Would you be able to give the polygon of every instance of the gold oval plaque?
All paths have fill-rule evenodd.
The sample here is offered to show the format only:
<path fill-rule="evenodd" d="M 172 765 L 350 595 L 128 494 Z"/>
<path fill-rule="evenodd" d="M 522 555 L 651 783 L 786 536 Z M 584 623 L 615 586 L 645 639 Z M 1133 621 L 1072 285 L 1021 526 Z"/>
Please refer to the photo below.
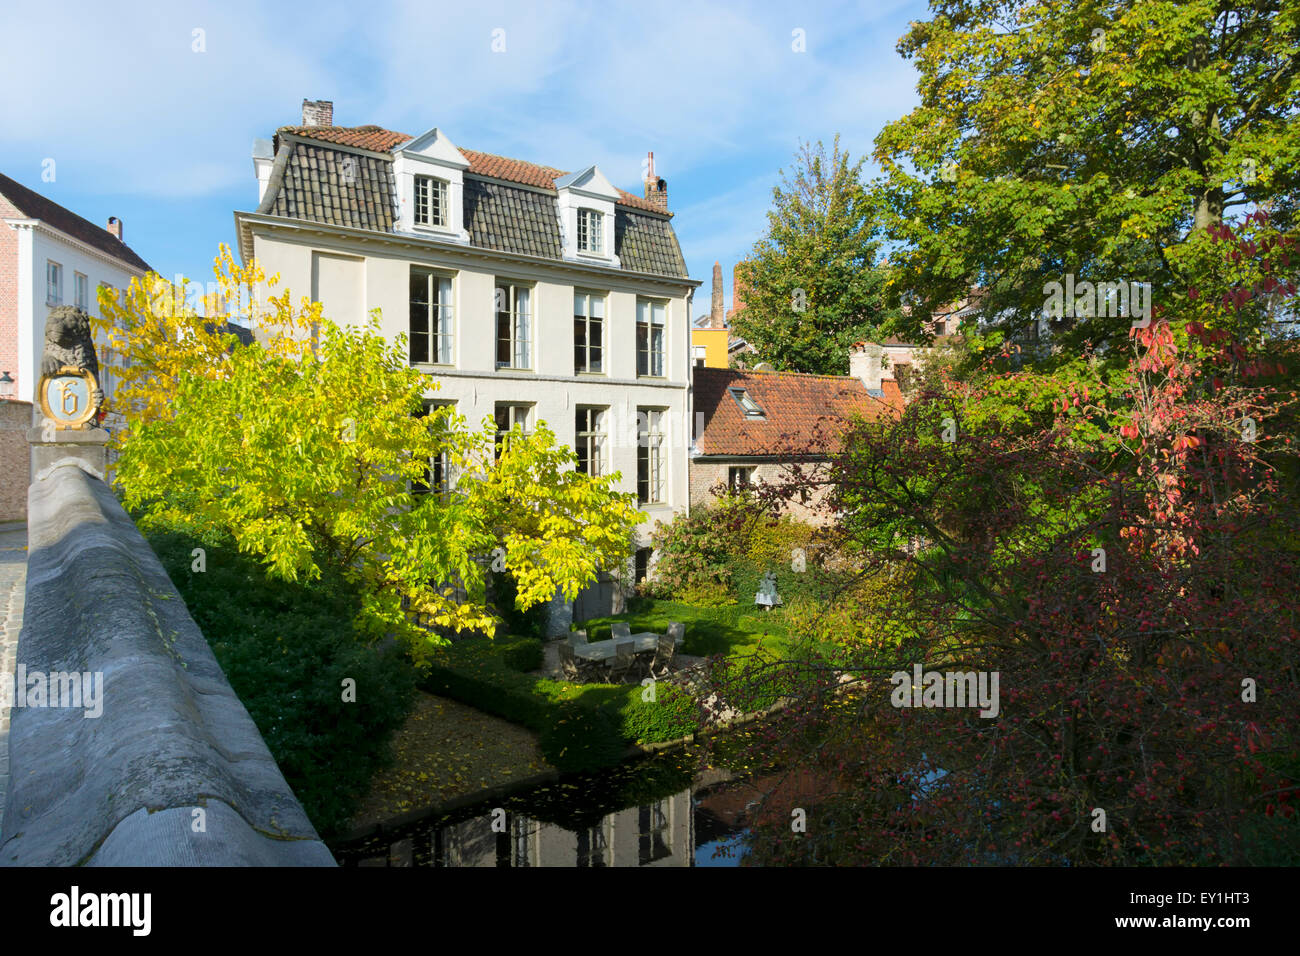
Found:
<path fill-rule="evenodd" d="M 95 378 L 89 370 L 65 365 L 56 373 L 42 378 L 38 387 L 39 404 L 46 418 L 54 423 L 55 427 L 61 429 L 80 428 L 92 419 L 97 411 L 95 399 L 98 388 Z"/>

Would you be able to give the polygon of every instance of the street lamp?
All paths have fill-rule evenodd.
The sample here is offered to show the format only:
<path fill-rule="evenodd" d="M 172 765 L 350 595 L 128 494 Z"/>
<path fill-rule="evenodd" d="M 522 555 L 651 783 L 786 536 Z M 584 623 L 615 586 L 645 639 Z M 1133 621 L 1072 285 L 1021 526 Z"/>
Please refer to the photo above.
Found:
<path fill-rule="evenodd" d="M 0 399 L 8 399 L 12 397 L 15 389 L 16 382 L 10 375 L 8 371 L 3 371 L 0 375 Z"/>

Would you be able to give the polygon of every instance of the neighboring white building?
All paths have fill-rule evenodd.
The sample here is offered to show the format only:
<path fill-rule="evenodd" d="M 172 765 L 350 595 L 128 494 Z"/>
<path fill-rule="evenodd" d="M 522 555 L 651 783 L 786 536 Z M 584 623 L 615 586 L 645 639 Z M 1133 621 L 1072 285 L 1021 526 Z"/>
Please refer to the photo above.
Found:
<path fill-rule="evenodd" d="M 323 302 L 325 315 L 342 324 L 361 324 L 379 307 L 386 336 L 408 335 L 411 364 L 430 376 L 429 403 L 450 403 L 473 424 L 492 417 L 503 431 L 518 421 L 530 430 L 543 420 L 592 473 L 621 472 L 623 490 L 638 493 L 644 520 L 638 529 L 636 572 L 644 575 L 651 527 L 688 507 L 690 311 L 696 281 L 689 278 L 666 206 L 666 185 L 650 171 L 642 197 L 615 188 L 595 165 L 574 173 L 457 147 L 439 127 L 414 137 L 372 126 L 332 126 L 332 104 L 304 101 L 303 126 L 279 128 L 272 142 L 255 142 L 253 159 L 261 200 L 256 212 L 235 214 L 242 259 L 256 261 L 285 288 Z M 591 606 L 576 609 L 578 618 L 607 611 L 621 600 L 607 583 Z"/>
<path fill-rule="evenodd" d="M 25 520 L 31 451 L 25 433 L 34 422 L 33 405 L 43 355 L 46 320 L 52 306 L 77 305 L 92 315 L 98 314 L 97 290 L 102 285 L 125 291 L 133 278 L 145 275 L 150 266 L 121 241 L 122 221 L 113 217 L 103 229 L 0 173 L 0 521 Z M 102 334 L 96 333 L 101 386 L 106 398 L 111 397 L 116 384 Z"/>
<path fill-rule="evenodd" d="M 0 373 L 7 372 L 15 381 L 13 399 L 32 403 L 42 357 L 45 325 L 50 308 L 59 305 L 75 305 L 92 315 L 97 315 L 97 289 L 104 285 L 123 292 L 134 278 L 144 276 L 151 267 L 122 241 L 122 221 L 114 216 L 103 229 L 7 177 L 0 174 L 0 289 Z M 110 397 L 114 383 L 106 367 L 107 357 L 103 341 L 97 341 L 103 391 Z"/>

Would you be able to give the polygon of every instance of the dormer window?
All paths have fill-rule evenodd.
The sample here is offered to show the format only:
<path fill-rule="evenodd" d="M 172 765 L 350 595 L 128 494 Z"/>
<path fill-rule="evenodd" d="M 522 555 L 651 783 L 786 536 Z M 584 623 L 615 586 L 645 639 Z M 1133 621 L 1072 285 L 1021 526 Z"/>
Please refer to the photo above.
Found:
<path fill-rule="evenodd" d="M 754 419 L 765 419 L 765 414 L 762 408 L 749 394 L 745 388 L 729 388 L 729 392 L 741 408 L 747 418 Z"/>
<path fill-rule="evenodd" d="M 563 258 L 588 262 L 594 259 L 598 264 L 621 268 L 620 258 L 613 254 L 616 215 L 615 206 L 621 195 L 594 165 L 584 170 L 557 177 L 554 182 Z"/>
<path fill-rule="evenodd" d="M 414 225 L 419 226 L 445 228 L 449 225 L 447 181 L 427 176 L 414 176 Z"/>
<path fill-rule="evenodd" d="M 578 251 L 596 254 L 603 254 L 602 227 L 603 214 L 595 209 L 579 209 L 577 223 Z"/>
<path fill-rule="evenodd" d="M 464 223 L 464 174 L 470 163 L 438 128 L 434 128 L 393 151 L 393 168 L 396 208 L 395 231 L 429 240 L 468 244 L 470 237 Z"/>

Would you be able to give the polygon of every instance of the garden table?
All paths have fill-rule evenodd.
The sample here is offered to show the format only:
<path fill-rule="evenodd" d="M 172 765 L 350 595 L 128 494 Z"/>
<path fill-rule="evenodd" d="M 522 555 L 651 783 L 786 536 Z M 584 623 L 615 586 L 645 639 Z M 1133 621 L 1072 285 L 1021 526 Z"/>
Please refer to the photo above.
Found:
<path fill-rule="evenodd" d="M 616 655 L 616 647 L 619 642 L 613 639 L 606 640 L 575 646 L 575 655 L 590 661 L 601 662 L 612 660 Z M 634 646 L 634 654 L 640 654 L 648 652 L 654 652 L 657 648 L 658 634 L 649 632 L 632 635 L 631 641 Z"/>

